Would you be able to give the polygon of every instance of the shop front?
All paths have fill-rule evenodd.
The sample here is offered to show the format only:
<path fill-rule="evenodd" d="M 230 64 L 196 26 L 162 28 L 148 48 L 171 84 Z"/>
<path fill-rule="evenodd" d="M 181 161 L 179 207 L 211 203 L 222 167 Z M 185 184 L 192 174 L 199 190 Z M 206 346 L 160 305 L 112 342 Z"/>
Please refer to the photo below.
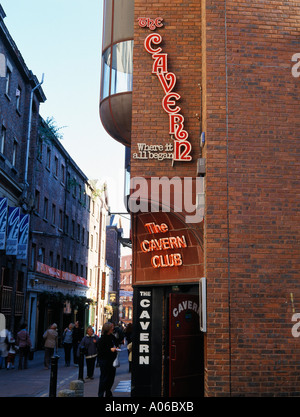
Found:
<path fill-rule="evenodd" d="M 205 337 L 200 318 L 205 312 L 199 290 L 200 281 L 203 276 L 203 250 L 201 224 L 197 228 L 184 222 L 183 217 L 175 213 L 157 212 L 159 213 L 141 213 L 134 216 L 133 229 L 133 252 L 134 296 L 133 300 L 134 312 L 133 366 L 132 371 L 132 396 L 192 397 L 200 397 L 204 395 L 204 347 Z"/>

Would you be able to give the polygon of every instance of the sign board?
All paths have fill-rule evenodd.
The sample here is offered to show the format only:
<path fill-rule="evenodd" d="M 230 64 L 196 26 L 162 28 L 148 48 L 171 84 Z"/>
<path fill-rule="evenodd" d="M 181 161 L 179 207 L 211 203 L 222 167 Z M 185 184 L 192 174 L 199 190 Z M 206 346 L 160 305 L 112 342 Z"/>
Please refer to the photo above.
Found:
<path fill-rule="evenodd" d="M 29 214 L 24 214 L 26 215 L 21 214 L 20 217 L 19 233 L 18 246 L 17 259 L 27 259 L 28 248 L 29 234 L 29 221 L 30 219 Z"/>
<path fill-rule="evenodd" d="M 9 207 L 8 213 L 7 230 L 6 256 L 7 255 L 17 255 L 18 247 L 19 230 L 20 218 L 20 208 L 18 207 Z"/>
<path fill-rule="evenodd" d="M 0 198 L 0 250 L 4 250 L 5 249 L 6 239 L 7 216 L 8 207 L 8 203 L 7 198 Z"/>

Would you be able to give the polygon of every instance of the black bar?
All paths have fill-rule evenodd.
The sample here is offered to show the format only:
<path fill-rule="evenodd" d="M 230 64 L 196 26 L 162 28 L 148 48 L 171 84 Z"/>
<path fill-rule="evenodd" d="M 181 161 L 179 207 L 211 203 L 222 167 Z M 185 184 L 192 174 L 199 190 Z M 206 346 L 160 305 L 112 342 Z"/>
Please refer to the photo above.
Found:
<path fill-rule="evenodd" d="M 83 375 L 84 367 L 84 349 L 85 349 L 82 345 L 79 350 L 79 369 L 78 380 L 80 380 L 84 381 Z"/>
<path fill-rule="evenodd" d="M 58 362 L 59 356 L 57 355 L 55 355 L 51 357 L 51 363 L 50 380 L 49 397 L 56 397 L 57 385 L 57 378 Z"/>

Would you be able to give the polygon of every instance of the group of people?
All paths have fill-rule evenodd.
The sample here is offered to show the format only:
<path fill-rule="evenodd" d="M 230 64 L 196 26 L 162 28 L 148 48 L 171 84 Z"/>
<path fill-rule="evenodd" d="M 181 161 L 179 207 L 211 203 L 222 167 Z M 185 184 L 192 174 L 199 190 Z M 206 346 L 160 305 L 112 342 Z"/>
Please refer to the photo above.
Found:
<path fill-rule="evenodd" d="M 111 389 L 113 385 L 115 377 L 117 364 L 115 362 L 121 345 L 126 337 L 128 350 L 129 366 L 129 370 L 131 370 L 131 348 L 132 344 L 131 335 L 131 324 L 129 324 L 124 332 L 121 327 L 109 322 L 104 324 L 102 329 L 97 335 L 94 330 L 93 326 L 87 326 L 85 337 L 78 321 L 75 324 L 71 323 L 63 332 L 62 337 L 62 341 L 65 354 L 65 366 L 70 366 L 72 349 L 74 365 L 78 366 L 79 357 L 81 352 L 83 352 L 86 362 L 87 375 L 85 379 L 94 379 L 94 374 L 95 366 L 100 367 L 100 376 L 98 394 L 99 397 L 112 397 Z M 44 363 L 46 369 L 49 369 L 49 361 L 55 350 L 58 346 L 58 335 L 57 326 L 54 322 L 44 334 L 45 344 L 45 358 Z"/>
<path fill-rule="evenodd" d="M 75 324 L 71 323 L 69 325 L 64 331 L 62 337 L 62 341 L 65 353 L 65 366 L 70 366 L 71 357 L 71 353 L 73 349 L 74 365 L 78 366 L 78 356 L 77 354 L 78 346 L 83 337 L 83 331 L 80 326 L 80 322 L 76 321 Z M 58 337 L 57 324 L 53 323 L 45 332 L 43 335 L 45 352 L 44 359 L 44 363 L 45 369 L 49 369 L 50 365 L 50 359 L 58 348 Z"/>
<path fill-rule="evenodd" d="M 101 368 L 98 393 L 98 397 L 112 397 L 111 389 L 114 382 L 117 366 L 116 361 L 120 348 L 126 338 L 128 351 L 129 367 L 129 371 L 131 371 L 132 333 L 132 326 L 131 322 L 124 330 L 122 327 L 109 322 L 104 324 L 97 336 L 92 326 L 88 326 L 85 337 L 79 322 L 69 324 L 62 334 L 62 342 L 65 354 L 65 366 L 70 366 L 71 360 L 71 353 L 73 350 L 73 357 L 74 365 L 78 367 L 80 353 L 83 352 L 86 361 L 87 375 L 85 379 L 93 379 L 94 375 L 95 365 Z M 17 350 L 19 354 L 19 364 L 18 369 L 27 369 L 29 356 L 32 345 L 26 323 L 24 323 L 19 331 L 15 340 L 10 332 L 7 330 L 2 331 L 0 337 L 0 370 L 5 365 L 6 369 L 14 368 L 14 362 Z M 44 355 L 44 363 L 45 369 L 50 369 L 50 359 L 58 348 L 58 335 L 57 324 L 53 323 L 43 334 L 45 354 Z"/>
<path fill-rule="evenodd" d="M 16 340 L 13 336 L 11 332 L 6 329 L 2 329 L 0 336 L 0 369 L 4 368 L 9 369 L 14 369 L 15 365 L 15 361 L 16 353 L 19 352 L 19 357 L 18 370 L 27 369 L 28 365 L 28 361 L 32 345 L 31 341 L 30 336 L 27 330 L 27 324 L 25 323 L 20 326 L 20 330 L 17 334 Z"/>

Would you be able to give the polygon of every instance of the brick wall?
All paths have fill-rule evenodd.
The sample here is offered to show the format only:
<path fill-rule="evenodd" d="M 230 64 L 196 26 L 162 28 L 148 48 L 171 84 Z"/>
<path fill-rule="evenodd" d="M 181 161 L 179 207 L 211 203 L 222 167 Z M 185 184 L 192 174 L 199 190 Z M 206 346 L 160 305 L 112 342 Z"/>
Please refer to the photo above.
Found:
<path fill-rule="evenodd" d="M 205 8 L 203 18 L 206 24 L 203 62 L 205 99 L 204 114 L 207 143 L 205 153 L 207 160 L 205 254 L 208 289 L 208 317 L 206 383 L 206 395 L 299 395 L 299 340 L 292 336 L 292 314 L 300 311 L 299 274 L 299 174 L 299 81 L 291 75 L 291 56 L 299 51 L 299 3 L 278 1 L 226 1 L 209 0 L 202 3 Z"/>
<path fill-rule="evenodd" d="M 204 265 L 207 282 L 207 325 L 205 364 L 205 392 L 206 396 L 285 395 L 299 395 L 299 340 L 292 335 L 292 314 L 300 313 L 299 274 L 299 223 L 299 78 L 293 78 L 291 71 L 293 54 L 299 53 L 299 2 L 257 0 L 253 2 L 234 0 L 203 0 L 184 3 L 178 1 L 170 2 L 135 1 L 134 73 L 133 96 L 132 153 L 137 152 L 137 142 L 155 144 L 170 141 L 168 131 L 168 117 L 161 107 L 163 92 L 157 77 L 151 74 L 153 59 L 144 49 L 143 42 L 150 30 L 137 25 L 137 17 L 163 17 L 165 26 L 156 31 L 163 36 L 162 51 L 168 54 L 168 68 L 177 75 L 176 91 L 181 94 L 180 104 L 193 149 L 194 162 L 171 165 L 169 161 L 142 161 L 131 159 L 131 176 L 196 176 L 196 160 L 201 154 L 199 144 L 200 122 L 195 116 L 201 108 L 201 96 L 198 84 L 202 83 L 202 116 L 206 142 L 203 152 L 206 159 L 206 208 L 204 238 Z"/>

